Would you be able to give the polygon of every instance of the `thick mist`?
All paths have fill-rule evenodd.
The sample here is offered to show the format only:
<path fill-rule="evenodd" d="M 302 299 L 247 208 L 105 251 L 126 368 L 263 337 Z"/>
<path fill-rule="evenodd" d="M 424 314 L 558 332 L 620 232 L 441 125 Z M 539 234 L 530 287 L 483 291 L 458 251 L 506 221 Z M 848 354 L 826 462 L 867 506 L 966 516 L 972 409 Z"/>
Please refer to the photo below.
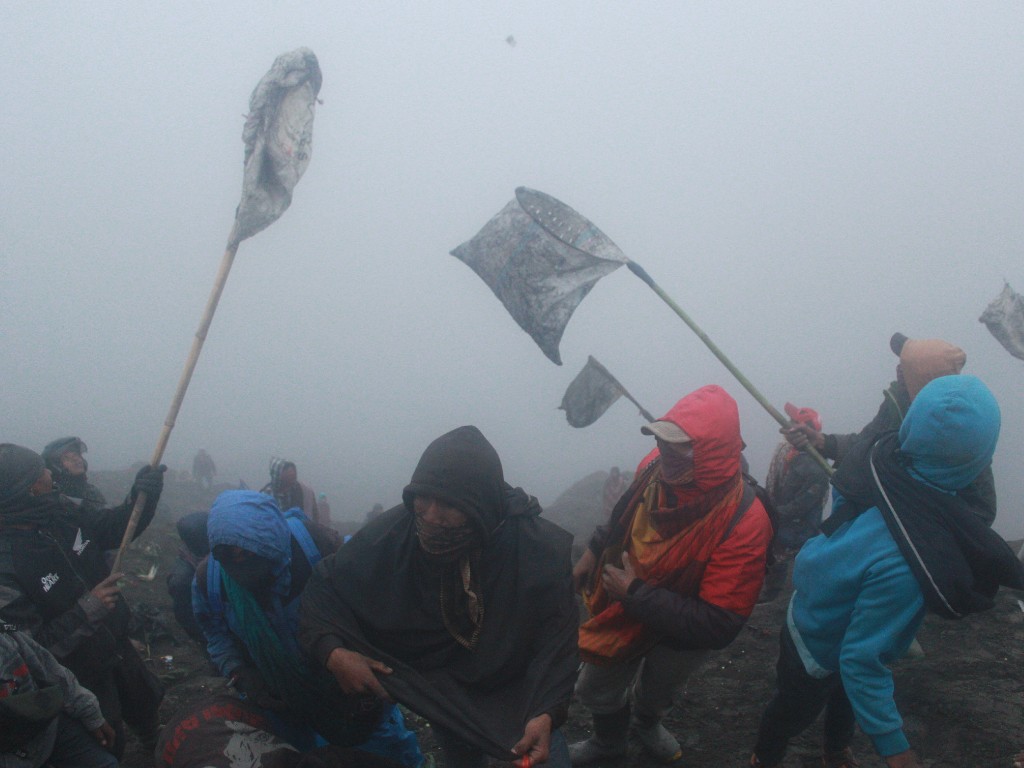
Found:
<path fill-rule="evenodd" d="M 1000 347 L 977 318 L 1005 281 L 1024 289 L 1024 46 L 1024 6 L 1009 3 L 633 4 L 528 1 L 519 3 L 226 3 L 207 5 L 9 3 L 0 8 L 0 37 L 7 65 L 0 89 L 0 371 L 0 439 L 36 448 L 63 434 L 82 436 L 94 469 L 119 468 L 151 456 L 227 239 L 241 187 L 243 123 L 251 90 L 279 53 L 306 45 L 317 54 L 324 77 L 309 167 L 282 219 L 241 246 L 164 459 L 174 469 L 187 469 L 200 446 L 214 456 L 221 481 L 263 485 L 271 455 L 295 460 L 301 478 L 330 496 L 335 518 L 361 517 L 373 503 L 394 504 L 428 441 L 459 424 L 476 424 L 502 455 L 507 479 L 548 502 L 583 475 L 615 465 L 631 469 L 651 447 L 635 407 L 621 399 L 591 428 L 573 430 L 557 407 L 568 383 L 593 354 L 656 416 L 703 383 L 721 383 L 739 402 L 750 467 L 763 479 L 778 427 L 662 301 L 625 269 L 602 279 L 579 307 L 561 342 L 562 367 L 551 364 L 474 273 L 448 253 L 479 230 L 523 185 L 550 193 L 592 220 L 680 304 L 778 409 L 787 401 L 820 410 L 827 431 L 857 431 L 874 415 L 897 362 L 887 346 L 891 333 L 945 338 L 967 350 L 967 371 L 985 379 L 1001 402 L 1004 426 L 994 468 L 1001 502 L 996 527 L 1007 538 L 1023 537 L 1024 366 Z"/>

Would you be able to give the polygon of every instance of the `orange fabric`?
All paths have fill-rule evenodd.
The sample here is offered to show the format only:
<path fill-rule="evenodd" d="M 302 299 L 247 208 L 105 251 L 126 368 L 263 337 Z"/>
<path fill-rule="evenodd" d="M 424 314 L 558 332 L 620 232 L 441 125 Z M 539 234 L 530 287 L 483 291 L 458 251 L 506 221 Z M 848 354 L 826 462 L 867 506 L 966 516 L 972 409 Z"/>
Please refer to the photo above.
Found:
<path fill-rule="evenodd" d="M 945 341 L 936 339 L 907 339 L 900 353 L 900 366 L 904 382 L 911 400 L 915 398 L 918 392 L 928 383 L 934 379 L 943 376 L 960 374 L 966 362 L 966 354 L 962 349 Z"/>
<path fill-rule="evenodd" d="M 675 422 L 694 439 L 694 483 L 683 487 L 669 486 L 661 480 L 660 461 L 644 461 L 622 520 L 613 531 L 599 560 L 598 571 L 607 563 L 620 567 L 622 551 L 628 551 L 639 578 L 652 585 L 686 595 L 697 596 L 708 563 L 734 516 L 744 493 L 740 469 L 741 442 L 737 404 L 718 386 L 707 386 L 680 400 L 663 419 Z M 620 602 L 610 600 L 600 579 L 585 600 L 592 617 L 580 627 L 579 642 L 582 658 L 593 663 L 605 663 L 633 657 L 651 647 L 658 639 L 642 624 L 626 615 Z"/>

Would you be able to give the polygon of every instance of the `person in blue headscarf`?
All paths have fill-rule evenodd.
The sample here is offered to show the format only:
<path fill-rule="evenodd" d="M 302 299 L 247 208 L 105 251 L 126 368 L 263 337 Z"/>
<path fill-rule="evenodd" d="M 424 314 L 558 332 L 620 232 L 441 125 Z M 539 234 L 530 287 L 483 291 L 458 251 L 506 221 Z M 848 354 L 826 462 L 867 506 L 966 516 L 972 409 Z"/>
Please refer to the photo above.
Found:
<path fill-rule="evenodd" d="M 272 496 L 252 491 L 233 490 L 220 493 L 211 509 L 207 526 L 210 555 L 198 564 L 193 589 L 193 613 L 206 638 L 209 656 L 235 689 L 266 711 L 278 734 L 303 752 L 326 743 L 374 752 L 414 768 L 423 760 L 415 736 L 405 728 L 401 713 L 394 705 L 386 705 L 371 696 L 344 695 L 330 674 L 307 662 L 297 642 L 299 598 L 316 562 L 334 553 L 341 544 L 337 533 L 308 520 L 299 508 L 282 513 Z"/>
<path fill-rule="evenodd" d="M 775 692 L 764 713 L 750 765 L 755 768 L 781 765 L 789 739 L 807 729 L 824 709 L 824 767 L 856 766 L 850 747 L 856 722 L 891 768 L 917 768 L 921 763 L 909 745 L 893 696 L 893 676 L 887 665 L 906 653 L 927 611 L 955 620 L 992 607 L 999 586 L 1024 589 L 1024 567 L 1006 543 L 973 510 L 961 494 L 991 462 L 1000 430 L 1000 408 L 984 382 L 973 376 L 952 375 L 935 378 L 918 392 L 899 428 L 857 445 L 844 459 L 833 480 L 833 513 L 821 526 L 822 534 L 807 541 L 795 560 L 794 592 L 782 631 Z"/>

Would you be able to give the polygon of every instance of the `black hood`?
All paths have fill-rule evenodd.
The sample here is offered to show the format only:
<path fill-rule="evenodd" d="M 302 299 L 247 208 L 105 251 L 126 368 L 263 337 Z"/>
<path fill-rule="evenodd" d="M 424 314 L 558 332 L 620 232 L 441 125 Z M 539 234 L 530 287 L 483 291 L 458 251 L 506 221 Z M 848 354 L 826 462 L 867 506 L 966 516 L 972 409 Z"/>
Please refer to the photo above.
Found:
<path fill-rule="evenodd" d="M 488 539 L 505 519 L 507 514 L 506 489 L 501 462 L 495 449 L 475 426 L 463 426 L 438 437 L 425 450 L 413 474 L 411 482 L 403 491 L 403 503 L 411 513 L 415 496 L 420 495 L 435 497 L 453 506 L 479 525 Z"/>
<path fill-rule="evenodd" d="M 210 550 L 207 529 L 209 517 L 209 511 L 198 511 L 184 515 L 177 521 L 176 526 L 178 534 L 187 549 L 196 557 L 202 557 L 208 554 Z"/>

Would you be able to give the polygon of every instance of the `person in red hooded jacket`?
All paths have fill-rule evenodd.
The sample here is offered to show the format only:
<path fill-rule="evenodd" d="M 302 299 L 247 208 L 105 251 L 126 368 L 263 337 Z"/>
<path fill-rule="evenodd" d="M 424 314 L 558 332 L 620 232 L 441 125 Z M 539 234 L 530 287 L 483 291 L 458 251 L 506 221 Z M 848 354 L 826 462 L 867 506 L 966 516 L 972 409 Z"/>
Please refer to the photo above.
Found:
<path fill-rule="evenodd" d="M 708 385 L 682 398 L 664 417 L 642 428 L 658 445 L 639 465 L 632 483 L 615 506 L 607 524 L 598 528 L 573 571 L 575 585 L 581 590 L 590 615 L 579 631 L 580 654 L 584 661 L 575 694 L 593 715 L 594 736 L 569 747 L 572 765 L 585 765 L 625 755 L 631 722 L 640 743 L 656 760 L 671 762 L 682 756 L 678 741 L 661 723 L 690 673 L 700 666 L 709 650 L 724 648 L 736 637 L 755 606 L 765 573 L 767 553 L 773 533 L 768 514 L 741 472 L 742 441 L 736 402 L 720 386 Z"/>

